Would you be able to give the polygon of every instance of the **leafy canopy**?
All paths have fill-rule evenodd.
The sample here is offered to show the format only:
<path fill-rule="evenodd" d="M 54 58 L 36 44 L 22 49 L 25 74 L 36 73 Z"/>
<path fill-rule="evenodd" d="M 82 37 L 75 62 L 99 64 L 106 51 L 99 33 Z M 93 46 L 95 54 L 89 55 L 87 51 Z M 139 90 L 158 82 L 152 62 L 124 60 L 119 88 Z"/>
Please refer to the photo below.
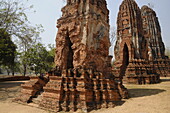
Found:
<path fill-rule="evenodd" d="M 2 65 L 2 64 L 6 66 L 7 65 L 12 65 L 14 62 L 16 51 L 16 46 L 11 39 L 10 35 L 6 32 L 3 32 L 3 29 L 0 29 L 0 65 Z"/>
<path fill-rule="evenodd" d="M 25 6 L 22 0 L 1 0 L 0 3 L 0 28 L 3 29 L 3 32 L 6 32 L 13 37 L 18 38 L 24 41 L 31 41 L 31 37 L 38 37 L 41 31 L 43 31 L 42 26 L 43 25 L 36 25 L 36 27 L 32 26 L 27 17 L 26 12 L 28 12 L 33 8 L 32 4 L 31 6 Z"/>

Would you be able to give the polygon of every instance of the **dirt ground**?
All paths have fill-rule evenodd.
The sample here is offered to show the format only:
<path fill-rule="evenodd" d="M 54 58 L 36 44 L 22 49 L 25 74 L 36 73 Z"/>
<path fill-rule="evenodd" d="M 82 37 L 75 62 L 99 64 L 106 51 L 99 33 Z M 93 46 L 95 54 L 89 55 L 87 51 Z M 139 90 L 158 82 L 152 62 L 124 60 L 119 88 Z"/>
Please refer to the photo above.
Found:
<path fill-rule="evenodd" d="M 129 92 L 131 98 L 123 100 L 122 101 L 121 105 L 117 106 L 114 108 L 103 109 L 91 111 L 91 113 L 170 113 L 170 77 L 164 78 L 166 77 L 161 77 L 162 81 L 160 84 L 148 85 L 124 85 L 128 88 Z M 0 82 L 0 113 L 49 113 L 51 112 L 47 111 L 37 108 L 38 107 L 33 107 L 29 105 L 24 105 L 12 102 L 12 99 L 18 95 L 20 91 L 20 84 L 21 84 L 27 81 L 15 81 L 11 82 L 7 81 L 8 82 Z M 78 111 L 79 113 L 81 112 L 79 111 Z"/>

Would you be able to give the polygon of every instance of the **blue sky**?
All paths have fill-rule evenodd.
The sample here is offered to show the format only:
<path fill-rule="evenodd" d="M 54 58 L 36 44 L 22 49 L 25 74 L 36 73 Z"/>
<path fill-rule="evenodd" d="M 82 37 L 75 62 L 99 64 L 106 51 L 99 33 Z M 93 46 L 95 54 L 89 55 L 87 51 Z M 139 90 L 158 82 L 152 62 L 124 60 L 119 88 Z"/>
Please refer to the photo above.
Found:
<path fill-rule="evenodd" d="M 55 44 L 55 39 L 57 31 L 56 25 L 57 19 L 61 17 L 61 9 L 64 5 L 65 4 L 61 1 L 63 0 L 29 0 L 29 4 L 35 5 L 34 6 L 35 11 L 36 9 L 36 13 L 28 13 L 28 17 L 32 24 L 42 24 L 44 27 L 45 32 L 41 34 L 42 41 L 45 45 L 50 44 Z M 159 19 L 160 25 L 161 25 L 163 41 L 164 41 L 165 45 L 166 46 L 170 47 L 170 24 L 170 4 L 170 0 L 136 0 L 139 6 L 140 7 L 149 3 L 153 4 L 154 8 L 153 8 L 156 12 Z M 110 25 L 112 26 L 116 26 L 116 20 L 119 7 L 119 6 L 123 0 L 107 0 L 108 8 L 110 11 Z"/>

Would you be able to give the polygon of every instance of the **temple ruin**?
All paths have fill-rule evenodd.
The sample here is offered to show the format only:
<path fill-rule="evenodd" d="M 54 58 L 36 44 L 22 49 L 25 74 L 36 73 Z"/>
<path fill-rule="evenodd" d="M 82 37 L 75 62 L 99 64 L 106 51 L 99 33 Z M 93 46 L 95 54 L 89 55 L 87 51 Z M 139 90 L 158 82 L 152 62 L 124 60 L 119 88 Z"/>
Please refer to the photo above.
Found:
<path fill-rule="evenodd" d="M 58 20 L 57 24 L 58 32 L 56 38 L 56 47 L 55 60 L 56 68 L 48 73 L 48 77 L 34 77 L 28 82 L 22 85 L 21 95 L 15 100 L 27 103 L 35 103 L 39 105 L 39 107 L 54 111 L 75 111 L 79 109 L 86 111 L 103 108 L 113 107 L 124 98 L 128 98 L 128 93 L 126 88 L 120 82 L 116 82 L 112 73 L 111 61 L 112 57 L 109 54 L 110 41 L 109 40 L 109 12 L 105 0 L 67 0 L 66 6 L 62 8 L 62 17 Z"/>
<path fill-rule="evenodd" d="M 19 102 L 36 104 L 41 108 L 57 112 L 60 111 L 74 111 L 81 110 L 85 112 L 96 109 L 114 107 L 120 102 L 122 98 L 128 98 L 128 93 L 126 88 L 122 84 L 122 82 L 141 84 L 148 84 L 160 82 L 160 76 L 169 76 L 170 59 L 165 55 L 165 48 L 162 40 L 159 22 L 155 12 L 147 6 L 144 6 L 140 9 L 134 0 L 124 0 L 120 6 L 117 21 L 117 39 L 114 52 L 115 52 L 115 58 L 114 67 L 111 66 L 111 61 L 112 57 L 109 54 L 110 41 L 109 40 L 109 11 L 107 8 L 106 0 L 67 0 L 67 4 L 62 9 L 62 17 L 58 19 L 57 24 L 58 31 L 56 37 L 55 68 L 49 72 L 46 76 L 35 77 L 31 77 L 30 81 L 22 85 L 21 95 L 14 100 Z"/>
<path fill-rule="evenodd" d="M 170 71 L 170 61 L 166 55 L 165 57 L 165 49 L 164 44 L 162 40 L 161 33 L 161 29 L 159 23 L 158 18 L 153 10 L 147 6 L 144 6 L 140 9 L 135 1 L 136 0 L 123 0 L 123 1 L 119 8 L 119 11 L 117 19 L 117 39 L 114 52 L 115 54 L 115 61 L 113 71 L 117 78 L 124 81 L 125 82 L 130 83 L 143 84 L 148 83 L 148 84 L 161 82 L 160 81 L 160 76 L 168 76 Z"/>

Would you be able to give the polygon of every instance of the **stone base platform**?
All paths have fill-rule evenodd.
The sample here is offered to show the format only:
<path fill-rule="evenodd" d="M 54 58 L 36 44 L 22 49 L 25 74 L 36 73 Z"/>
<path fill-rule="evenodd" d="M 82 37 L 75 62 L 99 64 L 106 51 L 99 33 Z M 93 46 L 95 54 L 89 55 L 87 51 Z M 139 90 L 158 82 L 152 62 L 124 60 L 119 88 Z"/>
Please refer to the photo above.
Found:
<path fill-rule="evenodd" d="M 160 76 L 158 75 L 151 75 L 149 76 L 140 76 L 130 77 L 126 77 L 126 79 L 124 81 L 126 80 L 127 83 L 132 84 L 153 84 L 160 83 Z"/>
<path fill-rule="evenodd" d="M 40 106 L 48 109 L 54 111 L 75 111 L 79 109 L 83 111 L 90 111 L 96 109 L 112 107 L 114 107 L 118 101 L 121 101 L 121 98 L 126 98 L 128 97 L 128 93 L 126 88 L 121 84 L 115 82 L 114 79 L 105 78 L 102 74 L 103 73 L 95 72 L 92 70 L 85 70 L 81 69 L 83 70 L 74 70 L 74 72 L 70 71 L 71 70 L 66 71 L 66 70 L 60 75 L 62 76 L 50 76 L 48 84 L 44 87 L 44 92 L 42 95 L 42 101 L 40 102 Z"/>
<path fill-rule="evenodd" d="M 144 60 L 139 59 L 135 59 L 131 61 L 130 61 L 128 65 L 129 66 L 124 66 L 119 63 L 121 62 L 119 62 L 116 64 L 114 70 L 113 68 L 113 73 L 116 77 L 115 76 L 116 80 L 117 80 L 124 83 L 135 84 L 153 84 L 158 83 L 160 82 L 160 78 L 161 74 L 159 72 L 158 74 L 158 69 L 156 69 L 156 65 L 151 62 Z"/>
<path fill-rule="evenodd" d="M 36 97 L 35 96 L 37 92 L 38 91 L 43 88 L 43 92 L 37 97 L 39 102 L 35 104 L 39 104 L 39 107 L 45 109 L 56 112 L 61 111 L 75 111 L 80 110 L 86 112 L 97 109 L 103 108 L 107 108 L 116 106 L 121 100 L 123 98 L 128 98 L 128 93 L 126 88 L 120 83 L 115 82 L 114 77 L 106 78 L 103 74 L 99 72 L 95 72 L 92 70 L 87 70 L 81 69 L 79 70 L 64 70 L 58 77 L 57 75 L 53 76 L 49 76 L 49 80 L 47 84 L 40 79 L 38 78 L 33 78 L 27 83 L 21 86 L 24 88 L 22 89 L 20 98 L 15 99 L 17 100 L 25 103 L 27 102 L 31 102 L 32 97 Z M 40 96 L 41 98 L 38 97 Z"/>

